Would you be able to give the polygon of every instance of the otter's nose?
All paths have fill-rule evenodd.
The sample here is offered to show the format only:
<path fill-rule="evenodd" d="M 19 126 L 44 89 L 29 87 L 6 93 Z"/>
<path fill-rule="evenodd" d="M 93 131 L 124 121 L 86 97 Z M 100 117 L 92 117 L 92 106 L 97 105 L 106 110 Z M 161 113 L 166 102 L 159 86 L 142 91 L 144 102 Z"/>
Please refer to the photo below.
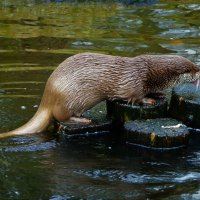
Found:
<path fill-rule="evenodd" d="M 199 88 L 199 84 L 200 82 L 198 78 L 197 80 L 196 80 L 192 82 L 190 82 L 196 86 L 196 90 L 197 89 Z"/>

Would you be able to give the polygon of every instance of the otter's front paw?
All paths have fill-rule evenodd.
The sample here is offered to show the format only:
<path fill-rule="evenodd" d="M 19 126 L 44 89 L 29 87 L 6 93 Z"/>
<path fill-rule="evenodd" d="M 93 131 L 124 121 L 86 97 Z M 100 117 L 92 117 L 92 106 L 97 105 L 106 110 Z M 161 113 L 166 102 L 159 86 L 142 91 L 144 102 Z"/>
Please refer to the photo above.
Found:
<path fill-rule="evenodd" d="M 165 98 L 165 94 L 161 92 L 157 92 L 153 93 L 150 93 L 145 96 L 147 98 L 160 99 L 161 99 L 161 100 Z"/>
<path fill-rule="evenodd" d="M 152 98 L 143 98 L 141 103 L 144 105 L 148 105 L 152 106 L 156 104 L 156 100 Z"/>

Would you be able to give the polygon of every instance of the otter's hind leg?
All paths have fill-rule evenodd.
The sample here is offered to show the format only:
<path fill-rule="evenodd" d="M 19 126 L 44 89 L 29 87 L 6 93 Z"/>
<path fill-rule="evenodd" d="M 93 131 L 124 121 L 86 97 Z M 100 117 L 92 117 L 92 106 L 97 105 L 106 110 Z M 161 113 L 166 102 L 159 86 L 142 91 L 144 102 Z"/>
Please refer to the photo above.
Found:
<path fill-rule="evenodd" d="M 54 104 L 53 111 L 53 116 L 56 120 L 60 122 L 64 122 L 69 120 L 71 116 L 70 112 L 63 106 L 60 104 L 56 104 L 55 106 Z"/>
<path fill-rule="evenodd" d="M 69 120 L 69 122 L 82 123 L 86 124 L 91 123 L 91 120 L 83 117 L 70 117 Z"/>

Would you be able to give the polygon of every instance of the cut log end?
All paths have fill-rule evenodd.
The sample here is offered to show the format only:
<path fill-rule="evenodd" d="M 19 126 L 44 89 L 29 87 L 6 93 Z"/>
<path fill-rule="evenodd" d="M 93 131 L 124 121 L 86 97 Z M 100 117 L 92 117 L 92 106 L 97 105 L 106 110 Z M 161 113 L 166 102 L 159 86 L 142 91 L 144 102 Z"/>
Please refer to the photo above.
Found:
<path fill-rule="evenodd" d="M 161 149 L 170 148 L 175 148 L 182 147 L 188 144 L 189 136 L 188 138 L 189 134 L 188 128 L 179 121 L 169 118 L 161 118 L 157 119 L 153 119 L 141 120 L 130 121 L 125 123 L 124 126 L 125 131 L 124 132 L 127 144 L 128 143 L 129 143 L 146 146 L 146 147 L 157 148 L 163 148 Z"/>
<path fill-rule="evenodd" d="M 184 123 L 194 128 L 200 128 L 200 89 L 198 89 L 192 84 L 183 84 L 185 85 L 181 85 L 174 88 L 172 92 L 172 96 L 170 104 L 169 113 L 170 117 L 172 117 L 178 120 L 180 120 Z"/>

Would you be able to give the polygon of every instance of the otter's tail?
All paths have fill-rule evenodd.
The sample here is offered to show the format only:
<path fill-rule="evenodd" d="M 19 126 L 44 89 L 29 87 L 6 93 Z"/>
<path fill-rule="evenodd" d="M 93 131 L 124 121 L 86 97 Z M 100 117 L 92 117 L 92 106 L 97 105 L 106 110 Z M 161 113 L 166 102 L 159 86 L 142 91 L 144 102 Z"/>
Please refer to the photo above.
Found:
<path fill-rule="evenodd" d="M 19 135 L 23 135 L 27 134 L 38 133 L 46 130 L 46 129 L 49 125 L 51 122 L 53 118 L 52 108 L 52 104 L 54 100 L 55 95 L 52 95 L 52 90 L 49 90 L 48 84 L 46 84 L 46 85 L 42 99 L 39 107 L 36 113 L 35 114 L 27 123 L 16 129 L 8 132 L 2 133 L 0 133 L 0 138 L 2 138 Z M 51 98 L 48 97 L 50 96 Z"/>
<path fill-rule="evenodd" d="M 47 108 L 42 108 L 44 107 L 40 105 L 39 109 L 38 110 L 35 114 L 27 123 L 20 127 L 12 131 L 7 132 L 3 133 L 0 133 L 0 138 L 3 138 L 18 135 L 30 134 L 34 133 L 38 133 L 44 131 L 48 126 L 52 120 L 53 116 L 52 117 L 52 112 Z"/>

